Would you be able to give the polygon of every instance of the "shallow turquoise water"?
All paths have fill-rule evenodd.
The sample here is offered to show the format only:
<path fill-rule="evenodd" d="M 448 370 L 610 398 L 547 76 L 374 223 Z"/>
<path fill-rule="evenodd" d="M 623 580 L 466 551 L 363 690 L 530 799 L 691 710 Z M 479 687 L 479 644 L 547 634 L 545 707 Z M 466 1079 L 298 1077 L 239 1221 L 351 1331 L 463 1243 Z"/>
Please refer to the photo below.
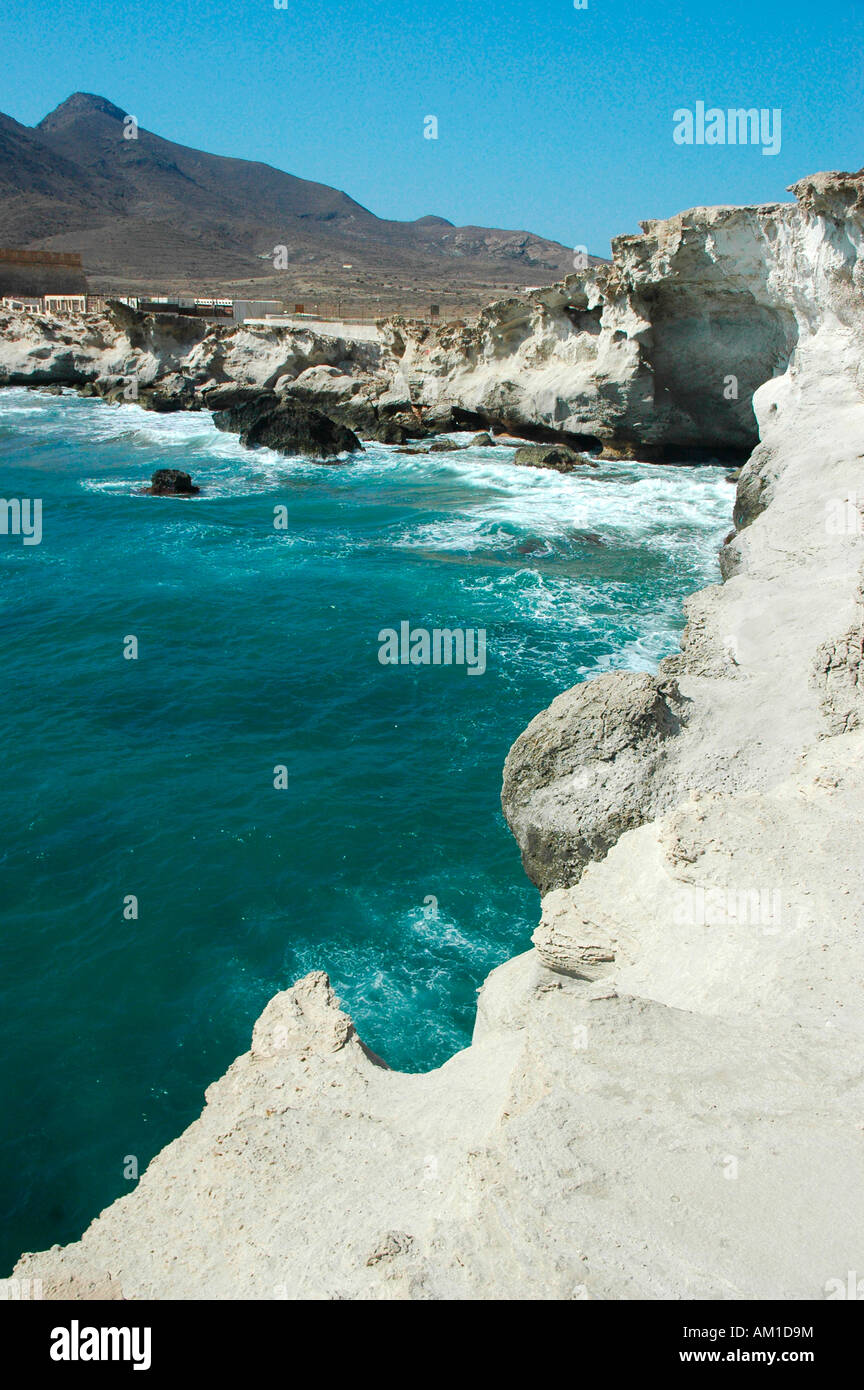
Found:
<path fill-rule="evenodd" d="M 249 1042 L 252 1023 L 270 996 L 312 968 L 326 968 L 367 1044 L 394 1066 L 421 1071 L 470 1041 L 476 989 L 490 968 L 528 946 L 539 903 L 498 809 L 502 762 L 515 736 L 559 690 L 609 667 L 647 668 L 677 646 L 683 594 L 717 578 L 716 547 L 729 525 L 733 494 L 722 469 L 609 464 L 571 476 L 513 466 L 503 448 L 411 457 L 373 444 L 360 460 L 329 468 L 244 449 L 203 415 L 160 416 L 70 396 L 55 398 L 16 389 L 0 392 L 1 495 L 43 499 L 42 545 L 0 535 L 3 785 L 0 800 L 2 1048 L 0 1178 L 4 1274 L 19 1251 L 74 1239 L 101 1208 L 130 1187 L 123 1164 L 133 1154 L 141 1167 L 200 1112 L 203 1090 Z M 416 627 L 485 628 L 487 673 L 472 678 L 460 667 L 381 666 L 376 635 L 406 619 Z M 188 468 L 205 491 L 192 502 L 136 494 L 159 465 Z M 138 636 L 139 660 L 123 660 L 123 637 Z M 288 530 L 273 529 L 275 505 L 288 506 Z M 275 765 L 289 768 L 288 790 L 273 789 Z M 123 901 L 138 896 L 139 920 L 123 920 Z"/>

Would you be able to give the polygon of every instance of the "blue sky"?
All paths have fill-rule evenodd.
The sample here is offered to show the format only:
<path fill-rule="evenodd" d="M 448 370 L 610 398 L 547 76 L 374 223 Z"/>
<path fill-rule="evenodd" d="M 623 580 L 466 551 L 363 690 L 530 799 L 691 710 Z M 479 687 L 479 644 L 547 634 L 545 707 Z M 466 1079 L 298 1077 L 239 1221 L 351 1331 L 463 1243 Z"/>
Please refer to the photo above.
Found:
<path fill-rule="evenodd" d="M 435 212 L 455 222 L 526 228 L 607 255 L 610 235 L 637 230 L 637 222 L 699 204 L 783 200 L 790 181 L 821 168 L 859 169 L 864 162 L 864 2 L 853 0 L 591 0 L 579 11 L 571 0 L 291 0 L 283 10 L 271 0 L 135 0 L 17 0 L 0 11 L 0 109 L 29 126 L 77 89 L 104 95 L 160 135 L 213 152 L 257 159 L 343 189 L 382 217 L 411 218 Z M 758 146 L 679 146 L 672 141 L 672 112 L 702 100 L 709 106 L 782 109 L 782 148 L 777 156 L 764 156 Z M 439 139 L 423 139 L 424 116 L 438 116 Z"/>

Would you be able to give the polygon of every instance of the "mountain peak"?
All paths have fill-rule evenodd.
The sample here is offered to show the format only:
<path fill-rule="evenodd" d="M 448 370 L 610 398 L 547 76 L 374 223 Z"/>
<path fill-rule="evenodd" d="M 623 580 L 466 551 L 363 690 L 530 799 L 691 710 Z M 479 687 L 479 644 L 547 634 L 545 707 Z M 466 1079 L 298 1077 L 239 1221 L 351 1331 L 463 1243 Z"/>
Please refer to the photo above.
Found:
<path fill-rule="evenodd" d="M 37 129 L 52 130 L 76 118 L 98 113 L 117 120 L 124 120 L 127 113 L 103 97 L 95 94 L 76 92 L 70 96 L 38 123 Z"/>
<path fill-rule="evenodd" d="M 442 298 L 479 308 L 499 286 L 508 292 L 526 282 L 561 279 L 572 267 L 572 253 L 562 246 L 517 232 L 488 228 L 455 229 L 447 218 L 428 214 L 412 223 L 379 218 L 341 191 L 258 162 L 198 151 L 143 129 L 127 130 L 131 118 L 100 94 L 75 91 L 32 130 L 0 116 L 0 245 L 16 246 L 42 243 L 79 252 L 102 284 L 115 291 L 143 285 L 150 292 L 198 290 L 246 294 L 260 287 L 270 298 L 326 302 L 326 294 L 348 292 L 377 316 L 383 301 L 416 307 Z M 289 264 L 278 267 L 255 253 L 285 245 Z"/>

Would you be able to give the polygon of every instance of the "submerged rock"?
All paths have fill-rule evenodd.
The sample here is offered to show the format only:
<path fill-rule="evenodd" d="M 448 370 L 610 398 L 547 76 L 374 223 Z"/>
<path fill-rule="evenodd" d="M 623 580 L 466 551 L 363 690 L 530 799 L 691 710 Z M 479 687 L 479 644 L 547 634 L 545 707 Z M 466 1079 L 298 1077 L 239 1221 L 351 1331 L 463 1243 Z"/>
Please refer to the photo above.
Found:
<path fill-rule="evenodd" d="M 321 459 L 332 458 L 341 453 L 360 451 L 363 446 L 352 430 L 298 401 L 268 393 L 251 400 L 215 413 L 213 417 L 216 427 L 224 431 L 238 433 L 242 442 L 247 445 L 264 445 L 285 454 L 298 454 Z"/>
<path fill-rule="evenodd" d="M 429 452 L 447 452 L 459 450 L 462 446 L 451 440 L 447 439 L 442 439 L 436 441 L 427 447 Z"/>
<path fill-rule="evenodd" d="M 165 468 L 156 470 L 152 476 L 150 487 L 143 490 L 150 495 L 159 496 L 192 496 L 200 493 L 200 488 L 193 484 L 190 474 L 181 470 Z"/>

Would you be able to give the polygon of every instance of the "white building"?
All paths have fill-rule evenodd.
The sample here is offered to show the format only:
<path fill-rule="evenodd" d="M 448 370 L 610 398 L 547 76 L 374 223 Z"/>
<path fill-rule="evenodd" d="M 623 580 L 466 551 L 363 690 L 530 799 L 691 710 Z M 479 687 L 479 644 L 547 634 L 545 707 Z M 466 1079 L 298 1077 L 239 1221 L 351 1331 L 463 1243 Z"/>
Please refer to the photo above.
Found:
<path fill-rule="evenodd" d="M 16 311 L 41 312 L 43 307 L 41 298 L 25 296 L 21 297 L 15 296 L 5 296 L 0 301 L 4 308 Z"/>
<path fill-rule="evenodd" d="M 59 294 L 57 295 L 45 295 L 43 299 L 44 311 L 48 313 L 60 314 L 77 313 L 85 314 L 87 306 L 87 297 L 83 294 Z"/>

